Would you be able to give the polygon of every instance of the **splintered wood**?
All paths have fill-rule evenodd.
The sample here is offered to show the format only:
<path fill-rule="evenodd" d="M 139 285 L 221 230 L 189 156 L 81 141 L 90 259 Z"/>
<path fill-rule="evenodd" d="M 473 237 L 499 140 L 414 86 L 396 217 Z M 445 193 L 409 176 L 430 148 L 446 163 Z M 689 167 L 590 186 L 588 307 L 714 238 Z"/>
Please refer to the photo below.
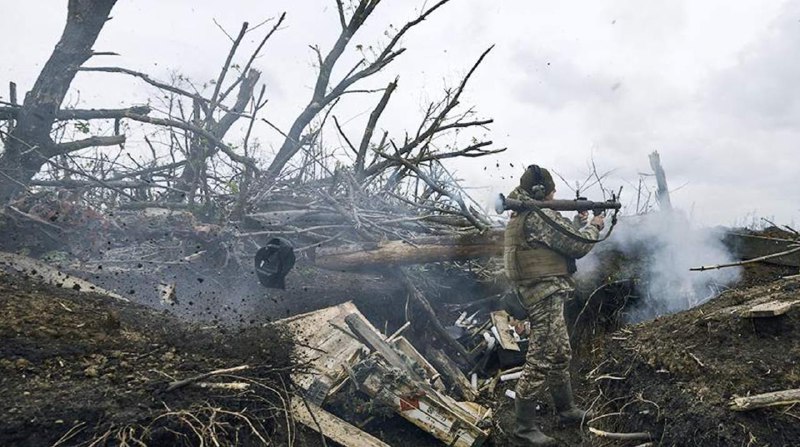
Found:
<path fill-rule="evenodd" d="M 445 395 L 428 390 L 422 391 L 418 385 L 405 374 L 397 374 L 396 370 L 388 367 L 380 361 L 370 359 L 356 366 L 355 376 L 359 377 L 361 388 L 376 401 L 392 408 L 402 417 L 450 446 L 463 447 L 474 447 L 482 445 L 489 436 L 489 431 L 478 427 L 487 423 L 492 411 L 473 403 L 460 403 Z"/>
<path fill-rule="evenodd" d="M 345 365 L 353 364 L 360 358 L 365 347 L 351 331 L 345 322 L 345 317 L 352 314 L 359 315 L 366 325 L 377 331 L 360 313 L 351 301 L 342 304 L 289 318 L 279 322 L 289 329 L 297 342 L 296 353 L 306 362 L 307 368 L 293 375 L 295 382 L 304 390 L 308 391 L 316 383 L 316 387 L 324 386 L 328 390 L 318 403 L 322 403 L 329 391 L 342 384 L 348 376 Z"/>
<path fill-rule="evenodd" d="M 390 341 L 371 324 L 351 302 L 279 321 L 295 335 L 298 354 L 306 360 L 308 366 L 303 371 L 294 373 L 294 380 L 304 392 L 305 400 L 298 397 L 292 402 L 292 411 L 298 421 L 334 441 L 346 446 L 384 446 L 382 442 L 345 421 L 325 411 L 322 407 L 328 396 L 341 390 L 348 379 L 355 381 L 358 388 L 375 402 L 391 408 L 402 417 L 448 445 L 459 447 L 478 447 L 487 439 L 491 425 L 492 411 L 470 402 L 459 402 L 441 392 L 443 388 L 439 373 L 405 337 L 397 336 Z"/>
<path fill-rule="evenodd" d="M 500 310 L 502 311 L 491 312 L 491 319 L 493 324 L 496 329 L 497 333 L 496 335 L 501 347 L 506 350 L 513 351 L 520 351 L 520 347 L 512 335 L 513 328 L 512 327 L 509 320 L 510 316 L 507 312 Z"/>

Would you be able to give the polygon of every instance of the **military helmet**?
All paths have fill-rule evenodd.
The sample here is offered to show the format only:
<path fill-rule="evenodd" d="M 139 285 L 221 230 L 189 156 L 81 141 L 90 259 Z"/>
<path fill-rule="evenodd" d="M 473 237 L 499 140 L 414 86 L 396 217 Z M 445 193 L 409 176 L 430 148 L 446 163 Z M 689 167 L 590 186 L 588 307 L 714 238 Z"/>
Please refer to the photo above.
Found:
<path fill-rule="evenodd" d="M 537 199 L 541 199 L 555 190 L 555 184 L 551 175 L 548 170 L 539 166 L 534 164 L 535 165 L 529 165 L 520 179 L 520 187 Z"/>

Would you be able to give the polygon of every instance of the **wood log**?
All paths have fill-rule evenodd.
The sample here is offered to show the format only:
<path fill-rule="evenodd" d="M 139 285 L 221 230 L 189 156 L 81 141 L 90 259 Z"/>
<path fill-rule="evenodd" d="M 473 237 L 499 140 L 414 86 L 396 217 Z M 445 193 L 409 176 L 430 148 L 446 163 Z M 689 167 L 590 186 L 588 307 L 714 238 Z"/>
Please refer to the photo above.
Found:
<path fill-rule="evenodd" d="M 449 384 L 455 388 L 460 393 L 463 400 L 472 401 L 476 400 L 477 396 L 477 392 L 472 389 L 469 381 L 453 360 L 448 357 L 444 352 L 434 348 L 431 348 L 426 351 L 426 357 L 444 377 L 448 379 Z"/>
<path fill-rule="evenodd" d="M 800 402 L 800 389 L 792 389 L 755 395 L 753 396 L 737 397 L 733 398 L 729 404 L 729 408 L 735 411 L 746 411 L 773 406 L 794 404 Z"/>
<path fill-rule="evenodd" d="M 493 230 L 484 234 L 470 234 L 459 236 L 428 236 L 414 239 L 411 243 L 403 241 L 389 241 L 373 243 L 352 244 L 340 247 L 317 249 L 315 255 L 315 264 L 319 267 L 334 270 L 356 270 L 367 267 L 393 265 L 403 265 L 462 260 L 485 257 L 498 256 L 502 253 L 503 242 L 503 230 Z"/>

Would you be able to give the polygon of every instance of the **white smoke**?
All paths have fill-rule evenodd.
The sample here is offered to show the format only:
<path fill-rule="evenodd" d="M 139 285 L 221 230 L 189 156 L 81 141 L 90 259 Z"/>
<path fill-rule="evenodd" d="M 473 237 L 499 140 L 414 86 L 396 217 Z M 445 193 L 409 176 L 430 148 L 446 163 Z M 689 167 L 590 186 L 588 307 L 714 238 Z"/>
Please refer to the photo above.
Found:
<path fill-rule="evenodd" d="M 594 277 L 596 282 L 598 273 L 608 274 L 599 263 L 609 257 L 602 255 L 609 250 L 619 251 L 631 264 L 621 264 L 627 271 L 621 273 L 637 280 L 638 300 L 629 312 L 629 321 L 636 322 L 662 315 L 673 313 L 699 305 L 711 298 L 738 280 L 740 275 L 740 267 L 702 271 L 689 271 L 693 267 L 734 262 L 732 254 L 722 243 L 722 233 L 718 230 L 702 228 L 693 228 L 686 216 L 680 211 L 666 212 L 662 211 L 643 215 L 621 218 L 610 238 L 600 244 L 584 258 L 578 261 L 578 278 Z"/>

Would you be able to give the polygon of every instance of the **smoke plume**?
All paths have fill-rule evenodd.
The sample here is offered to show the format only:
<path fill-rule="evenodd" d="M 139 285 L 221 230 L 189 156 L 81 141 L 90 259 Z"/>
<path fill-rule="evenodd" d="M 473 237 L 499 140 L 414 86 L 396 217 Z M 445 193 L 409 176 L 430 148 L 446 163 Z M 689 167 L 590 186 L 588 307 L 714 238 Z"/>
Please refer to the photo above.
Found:
<path fill-rule="evenodd" d="M 629 322 L 638 322 L 658 316 L 673 313 L 696 306 L 708 300 L 739 279 L 740 267 L 703 271 L 690 271 L 690 268 L 703 265 L 727 263 L 733 261 L 733 256 L 723 244 L 721 230 L 693 227 L 681 211 L 660 212 L 621 218 L 612 235 L 608 240 L 597 245 L 589 255 L 578 261 L 578 280 L 587 280 L 599 285 L 609 277 L 635 279 L 637 297 L 628 315 Z M 624 262 L 611 262 L 621 256 Z M 623 270 L 613 272 L 614 268 Z"/>

